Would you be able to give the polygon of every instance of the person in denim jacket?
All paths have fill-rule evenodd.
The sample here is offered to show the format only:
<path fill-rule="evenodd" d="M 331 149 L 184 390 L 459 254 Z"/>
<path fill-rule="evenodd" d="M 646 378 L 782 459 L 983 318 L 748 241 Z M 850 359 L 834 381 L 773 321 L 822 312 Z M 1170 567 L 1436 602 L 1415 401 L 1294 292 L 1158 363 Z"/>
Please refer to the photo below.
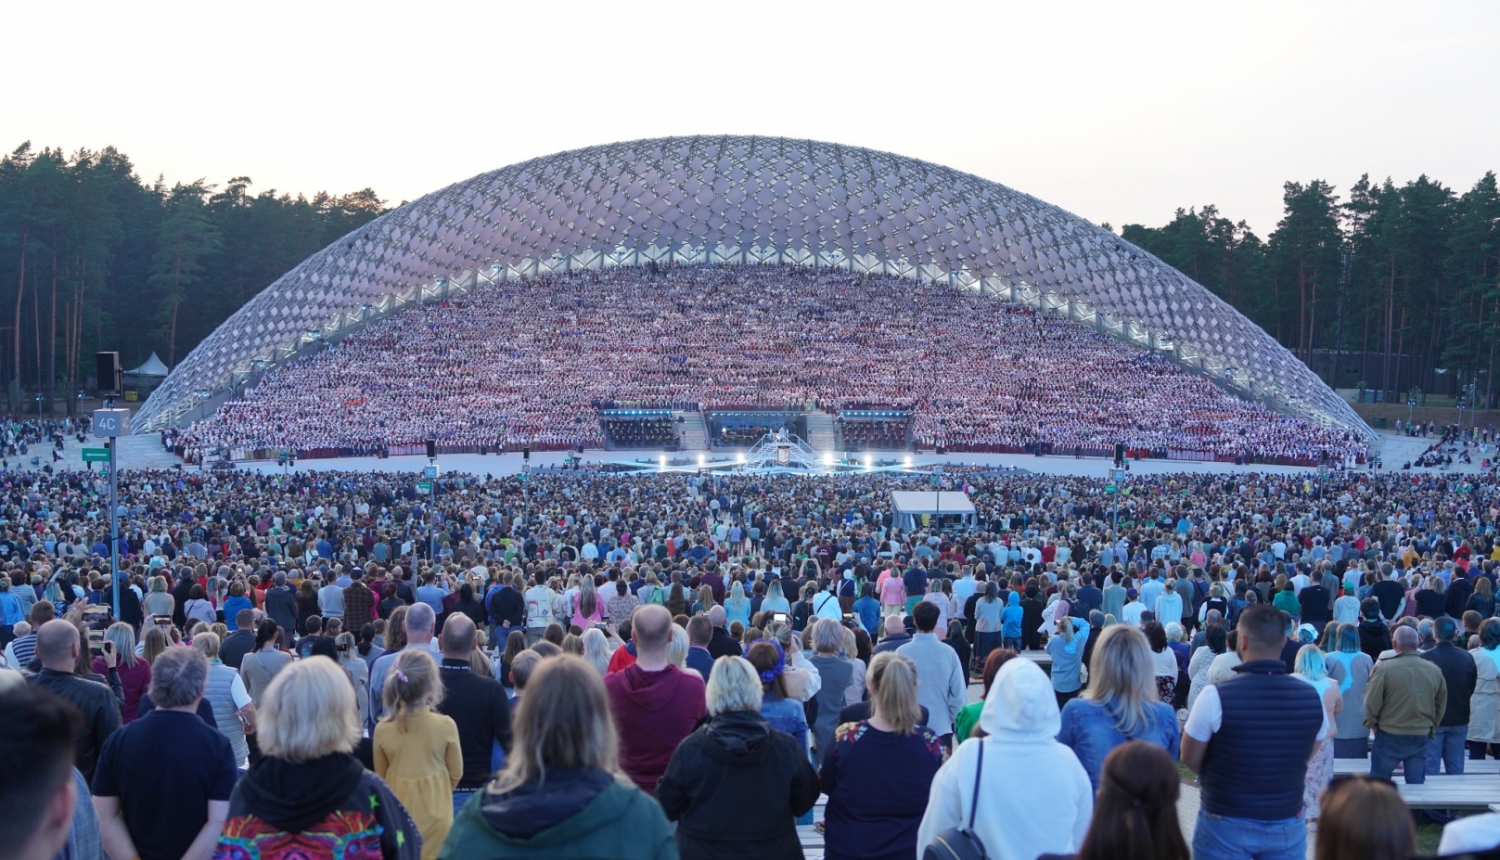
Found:
<path fill-rule="evenodd" d="M 1104 629 L 1095 645 L 1090 666 L 1089 686 L 1082 696 L 1067 702 L 1061 713 L 1061 728 L 1057 736 L 1058 742 L 1072 749 L 1097 790 L 1103 763 L 1111 750 L 1133 739 L 1160 745 L 1176 760 L 1179 752 L 1180 730 L 1171 707 L 1157 699 L 1152 655 L 1144 634 L 1131 625 L 1117 624 Z"/>

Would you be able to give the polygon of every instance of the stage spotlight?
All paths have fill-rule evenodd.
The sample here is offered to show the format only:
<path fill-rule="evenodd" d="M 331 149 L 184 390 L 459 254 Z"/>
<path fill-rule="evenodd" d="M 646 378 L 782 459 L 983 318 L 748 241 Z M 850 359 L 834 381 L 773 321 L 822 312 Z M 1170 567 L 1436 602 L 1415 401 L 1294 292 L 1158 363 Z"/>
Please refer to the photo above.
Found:
<path fill-rule="evenodd" d="M 706 464 L 706 456 L 701 453 L 698 456 L 698 464 L 700 468 L 704 467 Z"/>
<path fill-rule="evenodd" d="M 904 463 L 905 467 L 910 468 L 912 465 L 912 459 L 909 455 L 904 458 Z"/>
<path fill-rule="evenodd" d="M 871 469 L 873 464 L 873 460 L 871 454 L 866 454 L 864 457 L 864 465 L 867 470 Z"/>
<path fill-rule="evenodd" d="M 737 463 L 742 464 L 746 462 L 744 453 L 741 452 L 736 455 Z"/>
<path fill-rule="evenodd" d="M 834 455 L 830 452 L 824 452 L 822 459 L 823 464 L 830 467 L 834 465 L 835 461 Z"/>
<path fill-rule="evenodd" d="M 664 453 L 659 458 L 659 465 L 662 470 L 665 470 L 667 467 L 667 459 Z"/>

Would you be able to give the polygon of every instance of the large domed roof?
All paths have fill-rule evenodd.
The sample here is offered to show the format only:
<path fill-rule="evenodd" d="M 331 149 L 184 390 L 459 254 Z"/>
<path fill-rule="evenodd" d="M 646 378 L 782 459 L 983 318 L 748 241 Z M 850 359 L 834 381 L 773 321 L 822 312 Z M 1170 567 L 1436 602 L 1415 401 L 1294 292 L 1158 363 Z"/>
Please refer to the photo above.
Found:
<path fill-rule="evenodd" d="M 137 432 L 154 431 L 210 412 L 234 387 L 254 382 L 261 372 L 413 301 L 433 300 L 499 280 L 514 280 L 578 268 L 650 264 L 762 263 L 835 267 L 937 281 L 1061 314 L 1163 355 L 1241 395 L 1322 424 L 1371 432 L 1347 404 L 1273 338 L 1200 285 L 1100 226 L 1005 186 L 934 164 L 859 147 L 784 138 L 700 136 L 615 143 L 533 159 L 459 182 L 385 214 L 308 258 L 244 305 L 186 357 L 151 396 L 134 421 Z"/>

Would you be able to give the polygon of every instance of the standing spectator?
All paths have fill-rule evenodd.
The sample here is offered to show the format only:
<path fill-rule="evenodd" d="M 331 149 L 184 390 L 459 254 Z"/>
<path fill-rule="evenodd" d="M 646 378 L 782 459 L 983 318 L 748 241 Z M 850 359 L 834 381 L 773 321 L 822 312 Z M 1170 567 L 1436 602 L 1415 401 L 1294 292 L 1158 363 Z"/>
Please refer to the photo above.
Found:
<path fill-rule="evenodd" d="M 303 660 L 278 675 L 263 697 L 257 734 L 264 757 L 236 784 L 230 798 L 227 817 L 214 858 L 276 857 L 289 845 L 296 845 L 300 860 L 352 860 L 356 857 L 389 860 L 418 860 L 423 845 L 419 831 L 388 786 L 351 755 L 362 733 L 353 692 L 337 667 L 326 659 Z M 348 844 L 328 836 L 354 837 Z"/>
<path fill-rule="evenodd" d="M 943 760 L 943 747 L 934 731 L 919 725 L 917 666 L 905 654 L 876 654 L 870 666 L 873 712 L 869 720 L 841 726 L 823 760 L 819 772 L 822 789 L 829 797 L 826 815 L 825 858 L 864 858 L 868 860 L 907 860 L 918 853 L 918 827 L 928 802 L 929 788 Z"/>
<path fill-rule="evenodd" d="M 1332 739 L 1336 731 L 1336 719 L 1342 709 L 1343 700 L 1336 683 L 1327 674 L 1323 653 L 1316 645 L 1308 644 L 1299 649 L 1295 664 L 1295 676 L 1311 684 L 1318 693 L 1324 710 L 1323 727 L 1320 731 L 1312 754 L 1307 764 L 1304 782 L 1303 815 L 1309 823 L 1316 821 L 1319 810 L 1318 804 L 1320 795 L 1333 777 L 1334 759 Z"/>
<path fill-rule="evenodd" d="M 345 613 L 344 594 L 345 589 L 339 585 L 334 580 L 330 580 L 317 591 L 317 601 L 320 617 L 325 620 L 333 618 L 343 619 Z"/>
<path fill-rule="evenodd" d="M 934 604 L 923 602 L 914 606 L 913 615 L 917 631 L 911 642 L 900 647 L 897 652 L 910 658 L 916 667 L 919 680 L 917 691 L 918 703 L 930 711 L 929 727 L 945 746 L 951 746 L 952 720 L 967 701 L 967 668 L 961 665 L 955 652 L 942 643 L 935 632 L 940 612 Z"/>
<path fill-rule="evenodd" d="M 35 654 L 42 666 L 40 672 L 32 678 L 32 682 L 59 696 L 77 709 L 82 717 L 75 734 L 75 767 L 92 783 L 95 767 L 107 739 L 121 727 L 120 706 L 110 686 L 76 675 L 80 652 L 79 629 L 67 621 L 56 619 L 45 623 L 37 633 Z M 115 685 L 119 685 L 116 663 L 119 657 L 112 649 L 102 655 L 109 676 Z M 128 855 L 118 860 L 130 860 Z"/>
<path fill-rule="evenodd" d="M 235 618 L 236 624 L 234 631 L 224 638 L 220 645 L 219 655 L 224 664 L 234 670 L 239 672 L 244 655 L 254 648 L 256 638 L 255 619 L 256 613 L 254 609 L 245 608 L 238 611 Z"/>
<path fill-rule="evenodd" d="M 463 775 L 453 793 L 453 803 L 455 815 L 473 793 L 483 788 L 495 769 L 492 764 L 496 747 L 509 753 L 511 742 L 511 712 L 508 698 L 502 685 L 493 678 L 474 672 L 469 663 L 477 643 L 478 629 L 471 618 L 456 614 L 447 621 L 441 635 L 443 653 L 440 674 L 445 693 L 437 708 L 438 712 L 451 718 L 457 727 L 463 763 Z"/>
<path fill-rule="evenodd" d="M 533 605 L 531 593 L 523 594 L 520 589 L 524 583 L 519 574 L 503 573 L 501 577 L 501 587 L 490 592 L 486 599 L 486 609 L 493 626 L 496 639 L 507 637 L 512 630 L 527 630 L 528 644 L 534 644 L 552 620 L 550 596 L 539 597 L 537 604 Z M 534 624 L 540 621 L 540 626 L 528 627 L 528 615 Z"/>
<path fill-rule="evenodd" d="M 1333 642 L 1334 649 L 1324 654 L 1327 676 L 1337 683 L 1343 704 L 1337 716 L 1333 747 L 1335 758 L 1367 758 L 1369 750 L 1369 730 L 1364 724 L 1364 696 L 1369 676 L 1374 664 L 1372 659 L 1360 650 L 1359 632 L 1355 624 L 1338 624 Z"/>
<path fill-rule="evenodd" d="M 717 659 L 705 691 L 710 721 L 686 737 L 674 753 L 657 787 L 657 796 L 668 819 L 678 822 L 676 836 L 680 857 L 693 860 L 730 856 L 796 858 L 804 856 L 795 827 L 795 819 L 812 809 L 819 795 L 819 780 L 804 751 L 791 736 L 775 730 L 759 713 L 763 696 L 758 672 L 742 657 L 725 657 Z"/>
<path fill-rule="evenodd" d="M 1003 626 L 1003 614 L 1007 604 L 999 598 L 999 589 L 997 583 L 989 582 L 985 584 L 982 597 L 975 601 L 973 622 L 975 659 L 980 665 L 984 665 L 991 651 L 1002 646 Z M 1019 601 L 1015 600 L 1015 605 L 1019 608 Z"/>
<path fill-rule="evenodd" d="M 1331 608 L 1332 595 L 1317 580 L 1313 580 L 1298 593 L 1297 597 L 1301 623 L 1312 625 L 1320 636 L 1324 626 L 1327 622 Z"/>
<path fill-rule="evenodd" d="M 17 681 L 0 686 L 0 749 L 0 827 L 0 856 L 7 860 L 43 860 L 66 856 L 78 804 L 89 804 L 87 793 L 81 794 L 73 766 L 76 750 L 73 738 L 79 730 L 79 712 L 61 698 L 32 685 Z M 94 860 L 75 856 L 69 860 Z M 94 856 L 98 856 L 96 840 Z"/>
<path fill-rule="evenodd" d="M 242 658 L 239 672 L 252 701 L 258 705 L 260 698 L 275 676 L 292 663 L 292 656 L 276 647 L 281 635 L 279 623 L 270 618 L 265 618 L 258 623 L 253 650 Z"/>
<path fill-rule="evenodd" d="M 693 616 L 686 626 L 689 642 L 689 650 L 685 661 L 687 667 L 699 673 L 707 684 L 715 661 L 708 649 L 715 630 L 707 616 Z"/>
<path fill-rule="evenodd" d="M 1132 741 L 1144 741 L 1163 748 L 1175 760 L 1179 754 L 1180 734 L 1175 714 L 1170 706 L 1158 700 L 1151 651 L 1144 635 L 1131 625 L 1118 624 L 1104 629 L 1099 636 L 1090 665 L 1090 684 L 1081 697 L 1066 702 L 1061 711 L 1058 742 L 1072 749 L 1087 773 L 1095 791 L 1100 788 L 1100 772 L 1111 750 Z"/>
<path fill-rule="evenodd" d="M 273 585 L 265 591 L 264 609 L 266 616 L 274 620 L 280 629 L 291 632 L 296 629 L 298 617 L 297 593 L 287 582 L 285 573 L 277 572 L 272 577 Z"/>
<path fill-rule="evenodd" d="M 1392 637 L 1395 656 L 1377 663 L 1368 682 L 1365 698 L 1365 724 L 1375 732 L 1370 772 L 1373 776 L 1389 779 L 1398 763 L 1404 763 L 1404 779 L 1407 784 L 1421 784 L 1425 782 L 1428 742 L 1435 737 L 1446 707 L 1448 697 L 1444 675 L 1437 665 L 1422 658 L 1418 651 L 1419 635 L 1412 627 L 1398 627 Z"/>
<path fill-rule="evenodd" d="M 742 656 L 742 647 L 727 630 L 725 626 L 727 617 L 725 610 L 722 605 L 715 605 L 708 610 L 707 616 L 712 626 L 712 637 L 707 647 L 710 654 L 715 660 L 725 656 Z"/>
<path fill-rule="evenodd" d="M 1056 633 L 1048 639 L 1046 649 L 1052 660 L 1051 678 L 1060 709 L 1077 696 L 1082 686 L 1081 669 L 1083 665 L 1084 647 L 1091 631 L 1083 618 L 1063 617 L 1056 620 Z"/>
<path fill-rule="evenodd" d="M 632 636 L 636 646 L 636 661 L 620 671 L 610 673 L 604 680 L 619 737 L 621 769 L 644 791 L 652 794 L 675 749 L 706 714 L 705 685 L 698 673 L 678 669 L 668 661 L 668 648 L 673 626 L 671 617 L 662 606 L 646 605 L 637 609 L 632 618 Z"/>
<path fill-rule="evenodd" d="M 403 650 L 424 650 L 435 660 L 441 658 L 441 652 L 434 639 L 434 627 L 437 614 L 424 602 L 412 606 L 399 618 L 393 617 L 391 623 L 405 633 L 399 648 L 393 648 L 376 660 L 370 671 L 371 718 L 376 720 L 384 714 L 383 691 L 393 665 Z M 391 645 L 391 634 L 388 629 L 387 640 Z"/>
<path fill-rule="evenodd" d="M 486 789 L 462 809 L 440 851 L 439 860 L 608 857 L 623 860 L 665 860 L 677 856 L 673 832 L 656 800 L 618 778 L 617 734 L 609 716 L 612 706 L 596 670 L 579 658 L 564 655 L 541 661 L 516 711 L 513 727 L 515 747 L 529 753 L 513 756 Z M 670 616 L 647 619 L 652 664 L 663 663 Z M 525 653 L 517 660 L 515 671 L 520 672 Z"/>
<path fill-rule="evenodd" d="M 217 726 L 230 742 L 236 765 L 242 767 L 247 764 L 249 753 L 247 734 L 254 734 L 256 723 L 256 709 L 238 672 L 224 665 L 217 655 L 220 647 L 219 635 L 209 632 L 201 632 L 193 639 L 192 648 L 202 654 L 209 663 L 208 679 L 203 698 L 213 709 Z"/>
<path fill-rule="evenodd" d="M 1391 649 L 1391 633 L 1388 623 L 1382 614 L 1382 603 L 1374 597 L 1367 597 L 1361 603 L 1362 616 L 1358 626 L 1361 651 L 1370 657 L 1372 664 L 1379 659 L 1381 653 Z"/>
<path fill-rule="evenodd" d="M 1471 759 L 1482 760 L 1491 747 L 1500 743 L 1500 619 L 1487 618 L 1480 626 L 1478 647 L 1470 652 L 1476 666 L 1476 681 L 1474 693 L 1470 701 L 1470 721 L 1467 734 L 1467 741 Z M 1488 583 L 1481 577 L 1475 585 Z"/>
<path fill-rule="evenodd" d="M 1301 680 L 1287 676 L 1280 654 L 1286 633 L 1280 611 L 1257 603 L 1242 611 L 1237 628 L 1237 651 L 1243 662 L 1234 669 L 1236 676 L 1206 688 L 1199 696 L 1182 731 L 1181 760 L 1201 778 L 1201 807 L 1192 844 L 1195 858 L 1246 857 L 1285 860 L 1305 857 L 1307 830 L 1301 814 L 1306 765 L 1324 723 L 1324 710 L 1316 690 Z"/>
<path fill-rule="evenodd" d="M 811 727 L 814 745 L 815 762 L 821 763 L 831 746 L 834 732 L 839 726 L 839 711 L 845 705 L 846 691 L 854 677 L 853 664 L 839 656 L 844 646 L 844 628 L 838 622 L 827 619 L 812 620 L 811 639 L 814 655 L 809 661 L 817 672 L 822 684 L 816 696 L 816 715 Z"/>
<path fill-rule="evenodd" d="M 1060 729 L 1060 715 L 1052 687 L 1044 672 L 1030 659 L 1010 659 L 999 669 L 979 720 L 985 736 L 963 742 L 936 774 L 916 845 L 919 851 L 932 843 L 936 836 L 949 828 L 967 827 L 975 801 L 986 813 L 975 818 L 973 831 L 992 858 L 1034 858 L 1047 853 L 1071 854 L 1077 851 L 1088 829 L 1093 810 L 1093 795 L 1088 775 L 1072 751 L 1055 740 Z M 1018 773 L 1026 774 L 1026 791 L 1015 791 L 1014 777 Z M 1036 800 L 1045 798 L 1046 814 L 1037 814 Z"/>
<path fill-rule="evenodd" d="M 408 649 L 396 655 L 382 694 L 385 710 L 373 736 L 374 771 L 386 781 L 413 819 L 422 836 L 422 860 L 435 858 L 454 820 L 452 793 L 464 775 L 463 759 L 456 723 L 449 717 L 432 710 L 443 697 L 444 689 L 436 662 L 424 649 Z"/>
<path fill-rule="evenodd" d="M 373 620 L 376 600 L 375 595 L 364 582 L 364 570 L 356 566 L 350 573 L 350 584 L 342 590 L 343 617 L 345 621 L 345 629 L 357 633 L 363 625 Z"/>
<path fill-rule="evenodd" d="M 151 673 L 150 664 L 136 653 L 136 639 L 134 631 L 130 625 L 124 622 L 116 622 L 106 630 L 104 640 L 108 645 L 104 647 L 113 652 L 117 658 L 115 670 L 118 674 L 124 698 L 121 710 L 122 723 L 127 724 L 136 719 L 141 698 L 149 689 Z M 93 659 L 91 667 L 93 674 L 108 677 L 110 669 L 106 658 L 102 655 Z"/>
<path fill-rule="evenodd" d="M 1453 618 L 1445 615 L 1434 620 L 1434 631 L 1438 645 L 1421 656 L 1441 669 L 1447 694 L 1443 715 L 1427 747 L 1427 772 L 1436 775 L 1441 767 L 1443 772 L 1455 775 L 1464 774 L 1465 747 L 1471 712 L 1471 699 L 1477 684 L 1477 665 L 1475 657 L 1454 643 L 1459 628 Z"/>
<path fill-rule="evenodd" d="M 208 726 L 195 714 L 208 682 L 209 662 L 195 649 L 171 648 L 154 661 L 150 695 L 156 709 L 112 736 L 101 753 L 93 782 L 94 804 L 100 820 L 102 847 L 112 860 L 206 860 L 212 855 L 227 814 L 237 772 L 230 743 L 221 732 Z"/>
<path fill-rule="evenodd" d="M 1104 761 L 1102 782 L 1098 790 L 1093 819 L 1074 860 L 1189 860 L 1190 854 L 1181 832 L 1176 804 L 1180 793 L 1181 779 L 1173 758 L 1156 745 L 1132 740 L 1114 749 Z M 1053 859 L 1057 855 L 1042 855 Z"/>

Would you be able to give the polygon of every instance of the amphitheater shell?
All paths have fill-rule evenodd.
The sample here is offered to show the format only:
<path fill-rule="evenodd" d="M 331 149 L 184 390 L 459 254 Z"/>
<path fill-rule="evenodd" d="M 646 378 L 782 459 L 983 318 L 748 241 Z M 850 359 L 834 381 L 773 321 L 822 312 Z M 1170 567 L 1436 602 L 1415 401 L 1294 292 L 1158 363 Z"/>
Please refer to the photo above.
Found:
<path fill-rule="evenodd" d="M 863 148 L 788 138 L 700 136 L 622 142 L 539 157 L 456 183 L 383 215 L 306 259 L 239 309 L 186 357 L 148 399 L 132 423 L 134 432 L 153 432 L 199 420 L 280 364 L 295 360 L 414 302 L 438 301 L 500 281 L 515 281 L 582 268 L 650 265 L 767 264 L 827 267 L 935 282 L 1058 314 L 1154 352 L 1242 397 L 1325 426 L 1351 429 L 1372 440 L 1374 434 L 1349 405 L 1273 338 L 1201 285 L 1102 227 L 1004 185 L 927 162 Z"/>

